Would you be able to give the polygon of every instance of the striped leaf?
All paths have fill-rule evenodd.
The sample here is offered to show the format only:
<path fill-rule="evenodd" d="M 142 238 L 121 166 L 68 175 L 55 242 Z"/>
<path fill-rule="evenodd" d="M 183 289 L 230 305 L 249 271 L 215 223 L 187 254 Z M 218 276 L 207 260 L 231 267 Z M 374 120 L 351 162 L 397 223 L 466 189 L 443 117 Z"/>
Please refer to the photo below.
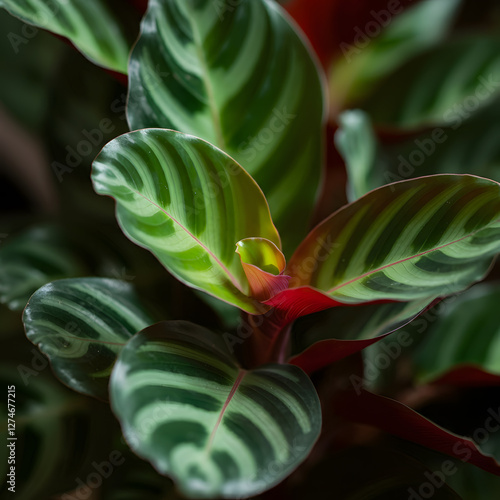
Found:
<path fill-rule="evenodd" d="M 417 137 L 394 144 L 382 144 L 378 141 L 369 118 L 367 114 L 359 110 L 345 112 L 340 117 L 340 128 L 336 135 L 336 144 L 345 161 L 349 180 L 348 198 L 352 201 L 371 190 L 386 184 L 426 175 L 447 173 L 464 174 L 472 174 L 492 179 L 500 182 L 500 144 L 497 139 L 500 132 L 499 120 L 500 116 L 500 100 L 498 97 L 488 106 L 474 113 L 467 118 L 456 115 L 449 127 L 437 127 L 423 133 Z"/>
<path fill-rule="evenodd" d="M 337 301 L 348 303 L 358 303 L 383 299 L 407 301 L 440 295 L 449 295 L 465 288 L 485 275 L 495 254 L 500 251 L 500 186 L 495 182 L 472 176 L 437 175 L 392 184 L 375 190 L 333 214 L 315 228 L 293 256 L 288 268 L 292 286 L 311 286 Z M 288 289 L 280 294 L 291 293 Z"/>
<path fill-rule="evenodd" d="M 463 117 L 489 104 L 494 97 L 498 96 L 500 89 L 500 37 L 496 35 L 470 35 L 470 36 L 454 39 L 438 47 L 433 48 L 409 60 L 386 79 L 380 82 L 376 89 L 360 106 L 370 114 L 375 122 L 406 127 L 415 127 L 432 124 L 450 125 L 458 117 Z"/>
<path fill-rule="evenodd" d="M 495 375 L 500 376 L 500 325 L 498 319 L 498 305 L 500 301 L 500 285 L 483 284 L 475 287 L 463 294 L 447 301 L 440 307 L 438 319 L 426 333 L 425 339 L 414 354 L 419 378 L 422 383 L 437 379 L 454 370 L 461 367 L 472 367 Z"/>
<path fill-rule="evenodd" d="M 254 180 L 231 158 L 210 144 L 200 139 L 169 130 L 148 129 L 123 135 L 109 143 L 95 160 L 92 175 L 95 189 L 98 193 L 113 196 L 117 202 L 117 218 L 125 234 L 134 242 L 150 250 L 171 273 L 183 282 L 252 313 L 263 311 L 263 306 L 250 296 L 250 287 L 235 246 L 241 240 L 254 237 L 267 239 L 279 247 L 280 239 L 271 219 L 267 202 Z"/>
<path fill-rule="evenodd" d="M 11 310 L 22 310 L 33 292 L 48 282 L 54 280 L 78 275 L 84 270 L 85 266 L 66 239 L 56 227 L 36 227 L 14 236 L 8 238 L 0 248 L 0 302 L 7 305 Z"/>
<path fill-rule="evenodd" d="M 37 371 L 34 376 L 26 376 L 24 371 L 33 369 L 22 364 L 14 364 L 2 362 L 0 369 L 0 382 L 4 392 L 5 402 L 1 411 L 0 438 L 3 444 L 0 456 L 0 472 L 3 478 L 0 490 L 3 498 L 13 498 L 20 500 L 46 499 L 81 486 L 75 479 L 86 477 L 95 470 L 91 464 L 107 458 L 111 444 L 109 423 L 101 405 L 64 388 L 54 379 Z M 15 422 L 14 441 L 7 441 L 9 427 L 7 417 L 7 391 L 10 386 L 15 386 Z M 15 442 L 15 493 L 6 490 L 10 486 L 6 481 L 11 465 L 7 460 L 11 450 L 5 446 Z"/>
<path fill-rule="evenodd" d="M 158 323 L 136 335 L 121 352 L 111 378 L 110 388 L 112 408 L 119 419 L 126 439 L 136 453 L 152 462 L 158 471 L 173 478 L 183 493 L 193 498 L 242 498 L 257 494 L 280 482 L 306 458 L 319 434 L 321 423 L 320 403 L 312 383 L 300 369 L 289 365 L 266 365 L 251 371 L 239 370 L 220 336 L 190 323 L 178 321 Z"/>
<path fill-rule="evenodd" d="M 23 317 L 27 337 L 49 358 L 54 372 L 66 385 L 79 392 L 107 400 L 109 377 L 117 356 L 123 346 L 134 334 L 154 322 L 140 305 L 132 285 L 122 281 L 100 278 L 79 278 L 61 280 L 50 283 L 37 290 L 27 304 Z"/>
<path fill-rule="evenodd" d="M 323 99 L 318 69 L 303 39 L 275 1 L 267 0 L 189 0 L 150 0 L 148 12 L 142 23 L 141 36 L 132 53 L 129 70 L 129 97 L 127 113 L 131 130 L 152 127 L 174 129 L 203 138 L 234 157 L 256 180 L 268 198 L 273 216 L 284 239 L 285 253 L 293 251 L 307 230 L 319 182 L 322 158 L 322 139 Z"/>
<path fill-rule="evenodd" d="M 0 0 L 0 6 L 4 8 L 27 23 L 46 29 L 71 40 L 78 49 L 90 60 L 106 68 L 112 69 L 126 74 L 130 47 L 115 16 L 111 13 L 104 0 Z"/>

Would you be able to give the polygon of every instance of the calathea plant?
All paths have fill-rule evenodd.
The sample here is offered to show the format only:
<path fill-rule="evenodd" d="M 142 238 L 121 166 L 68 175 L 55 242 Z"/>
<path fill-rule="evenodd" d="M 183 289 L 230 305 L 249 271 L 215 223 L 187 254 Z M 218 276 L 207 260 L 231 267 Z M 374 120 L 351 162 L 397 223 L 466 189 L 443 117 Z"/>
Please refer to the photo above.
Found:
<path fill-rule="evenodd" d="M 231 332 L 216 331 L 183 320 L 161 321 L 149 315 L 131 285 L 104 278 L 75 278 L 50 282 L 32 295 L 23 316 L 28 338 L 48 356 L 59 379 L 77 391 L 109 401 L 129 445 L 136 454 L 152 463 L 159 473 L 172 477 L 184 494 L 192 498 L 251 497 L 281 482 L 308 457 L 322 431 L 322 405 L 309 375 L 382 339 L 443 297 L 461 291 L 485 277 L 500 247 L 500 185 L 494 181 L 470 175 L 431 175 L 377 187 L 332 214 L 307 234 L 320 182 L 324 152 L 325 100 L 321 71 L 300 31 L 273 0 L 151 0 L 129 61 L 118 36 L 104 39 L 105 26 L 95 25 L 95 40 L 88 40 L 88 5 L 101 5 L 97 0 L 86 3 L 68 0 L 53 15 L 60 33 L 67 36 L 89 57 L 110 69 L 128 71 L 127 119 L 131 131 L 110 141 L 93 161 L 92 180 L 96 192 L 116 199 L 116 216 L 121 229 L 134 243 L 150 251 L 180 282 L 241 310 L 241 324 Z M 435 425 L 412 413 L 414 427 L 405 436 L 460 459 L 466 449 L 468 461 L 499 475 L 499 465 L 467 439 L 460 438 Z M 296 319 L 328 309 L 351 315 L 353 324 L 343 333 L 329 327 L 309 336 L 291 332 Z M 354 408 L 374 396 L 358 388 L 359 395 L 348 389 L 338 397 L 337 405 Z M 0 3 L 28 21 L 42 2 L 16 3 L 4 0 Z M 64 28 L 72 18 L 78 30 Z M 403 411 L 395 401 L 394 413 Z"/>

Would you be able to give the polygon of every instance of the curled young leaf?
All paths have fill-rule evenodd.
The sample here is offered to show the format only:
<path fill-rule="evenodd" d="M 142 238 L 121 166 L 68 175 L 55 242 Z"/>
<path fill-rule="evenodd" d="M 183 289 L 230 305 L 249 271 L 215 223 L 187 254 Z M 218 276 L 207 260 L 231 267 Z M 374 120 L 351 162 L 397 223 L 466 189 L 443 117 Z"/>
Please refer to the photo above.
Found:
<path fill-rule="evenodd" d="M 282 274 L 286 266 L 286 262 L 283 254 L 275 244 L 268 240 L 261 238 L 247 238 L 237 243 L 237 252 L 241 259 L 242 265 L 250 286 L 252 296 L 261 301 L 265 301 L 279 292 L 288 288 L 290 277 Z"/>

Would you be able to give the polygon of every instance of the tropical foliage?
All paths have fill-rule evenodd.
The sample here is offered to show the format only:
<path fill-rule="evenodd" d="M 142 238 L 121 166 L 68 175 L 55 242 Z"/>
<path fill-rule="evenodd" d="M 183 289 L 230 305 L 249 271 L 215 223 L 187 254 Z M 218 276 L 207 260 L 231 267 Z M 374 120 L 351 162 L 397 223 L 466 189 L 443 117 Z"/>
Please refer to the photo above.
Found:
<path fill-rule="evenodd" d="M 42 170 L 32 177 L 41 185 L 22 189 L 33 194 L 43 216 L 11 218 L 0 236 L 0 300 L 5 318 L 0 335 L 14 362 L 2 368 L 1 380 L 18 391 L 17 491 L 22 499 L 100 495 L 104 498 L 330 498 L 333 490 L 339 499 L 430 498 L 477 500 L 491 500 L 487 493 L 499 487 L 500 463 L 498 392 L 500 382 L 497 259 L 500 249 L 500 177 L 498 147 L 500 96 L 498 8 L 489 4 L 484 9 L 469 0 L 425 0 L 408 5 L 392 2 L 317 0 L 160 0 L 115 2 L 111 0 L 0 0 L 0 22 L 8 32 L 5 58 L 13 73 L 26 63 L 31 73 L 20 71 L 17 85 L 0 83 L 0 95 L 6 98 L 5 128 L 24 140 L 25 150 L 14 140 L 0 140 L 17 179 L 20 164 L 40 162 Z M 33 135 L 43 138 L 53 156 L 49 177 Z M 33 84 L 48 104 L 32 106 L 28 86 Z M 363 426 L 374 428 L 386 439 L 384 448 L 373 442 Z M 40 28 L 65 38 L 76 50 L 52 38 Z M 45 57 L 24 57 L 36 45 Z M 363 459 L 373 464 L 371 472 L 358 471 Z M 474 409 L 469 420 L 460 418 L 467 406 Z M 20 310 L 26 337 L 18 335 Z M 470 406 L 472 392 L 483 399 Z"/>

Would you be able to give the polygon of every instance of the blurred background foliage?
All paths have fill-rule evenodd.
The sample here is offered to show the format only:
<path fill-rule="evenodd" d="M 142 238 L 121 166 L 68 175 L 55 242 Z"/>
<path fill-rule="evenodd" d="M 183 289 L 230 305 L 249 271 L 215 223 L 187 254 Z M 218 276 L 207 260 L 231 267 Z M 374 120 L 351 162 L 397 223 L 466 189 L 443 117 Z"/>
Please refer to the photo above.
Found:
<path fill-rule="evenodd" d="M 94 499 L 179 499 L 170 481 L 160 477 L 151 467 L 128 451 L 115 420 L 105 404 L 67 390 L 53 375 L 45 359 L 25 337 L 21 321 L 21 311 L 34 290 L 55 279 L 82 276 L 112 277 L 133 283 L 141 297 L 163 318 L 191 320 L 223 332 L 234 328 L 238 317 L 233 308 L 213 309 L 206 300 L 171 278 L 153 257 L 127 240 L 116 224 L 112 200 L 95 195 L 89 179 L 91 162 L 105 143 L 127 130 L 125 115 L 126 79 L 94 66 L 64 39 L 26 25 L 0 8 L 0 329 L 2 386 L 16 384 L 18 396 L 18 499 L 45 500 L 86 485 L 94 466 L 118 450 L 126 460 L 98 487 L 88 490 Z M 316 215 L 317 222 L 347 202 L 346 185 L 351 198 L 387 182 L 436 173 L 471 173 L 500 181 L 500 3 L 495 0 L 435 0 L 398 2 L 398 14 L 381 23 L 373 15 L 387 9 L 389 1 L 293 0 L 283 3 L 311 40 L 327 76 L 330 101 L 325 180 Z M 412 340 L 401 346 L 392 335 L 364 351 L 365 381 L 370 390 L 400 400 L 449 430 L 471 436 L 483 426 L 489 410 L 498 412 L 500 405 L 500 324 L 498 317 L 500 266 L 496 265 L 486 282 L 437 306 L 404 328 Z M 371 428 L 342 420 L 328 402 L 357 369 L 357 356 L 316 374 L 314 378 L 326 410 L 323 437 L 309 459 L 296 473 L 261 498 L 286 499 L 316 498 L 400 500 L 419 488 L 450 459 Z M 447 484 L 433 485 L 433 499 L 494 500 L 500 492 L 500 479 L 467 464 L 456 464 L 457 471 L 445 477 Z M 136 36 L 145 1 L 108 2 L 131 40 Z M 485 438 L 483 449 L 500 459 L 500 432 Z M 483 79 L 487 81 L 485 97 L 472 99 Z M 295 329 L 306 331 L 312 319 L 297 322 Z M 446 140 L 434 140 L 436 129 L 443 130 Z M 7 499 L 6 484 L 1 485 L 0 496 Z M 361 111 L 348 115 L 342 114 L 353 107 Z"/>

